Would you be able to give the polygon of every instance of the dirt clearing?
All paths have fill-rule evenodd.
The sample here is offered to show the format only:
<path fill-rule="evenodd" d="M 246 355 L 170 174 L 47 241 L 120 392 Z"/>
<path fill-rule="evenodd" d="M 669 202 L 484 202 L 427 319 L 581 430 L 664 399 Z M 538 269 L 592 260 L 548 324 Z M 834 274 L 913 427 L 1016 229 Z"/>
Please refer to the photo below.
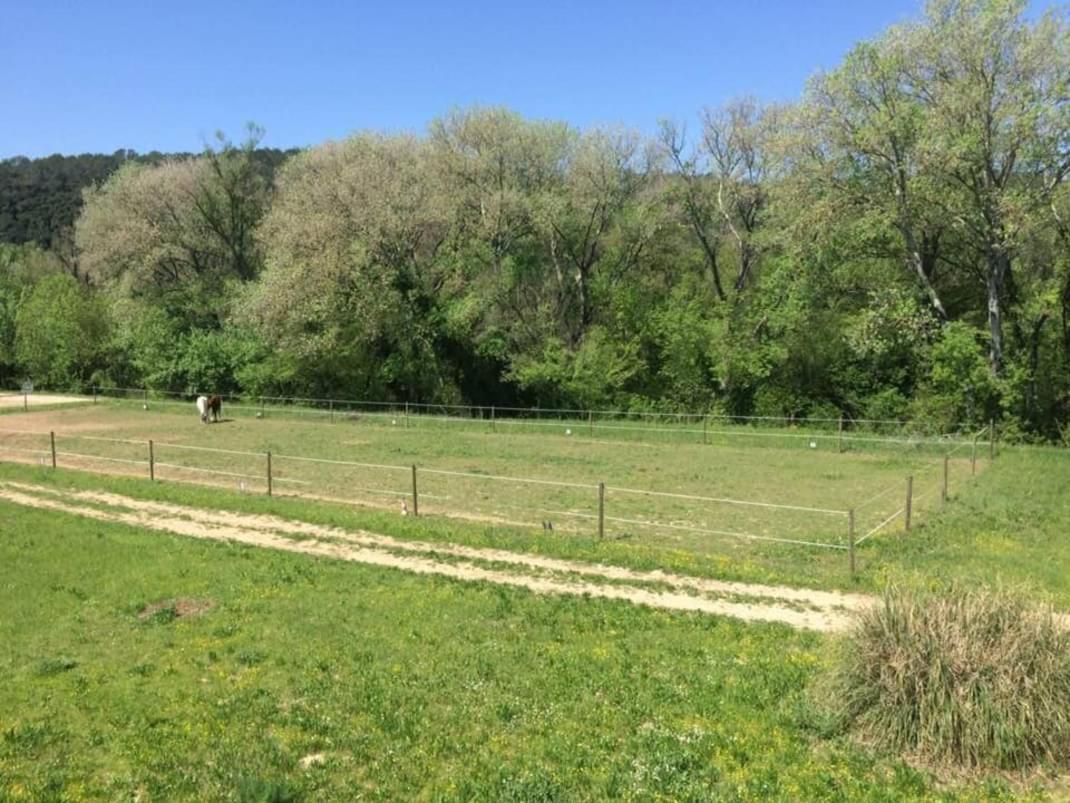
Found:
<path fill-rule="evenodd" d="M 486 582 L 526 589 L 536 593 L 598 597 L 665 609 L 722 615 L 750 621 L 779 622 L 793 627 L 824 631 L 841 630 L 851 622 L 851 613 L 872 604 L 871 598 L 860 595 L 723 581 L 655 571 L 640 571 L 602 564 L 549 558 L 502 550 L 449 544 L 401 540 L 364 531 L 351 531 L 263 515 L 249 515 L 147 501 L 109 493 L 67 491 L 16 482 L 0 482 L 0 499 L 20 505 L 63 512 L 101 521 L 125 524 L 147 530 L 204 539 L 235 542 L 471 582 Z"/>
<path fill-rule="evenodd" d="M 45 395 L 32 393 L 26 395 L 19 393 L 15 394 L 0 394 L 0 408 L 29 408 L 54 405 L 87 403 L 93 401 L 92 397 L 68 395 Z"/>

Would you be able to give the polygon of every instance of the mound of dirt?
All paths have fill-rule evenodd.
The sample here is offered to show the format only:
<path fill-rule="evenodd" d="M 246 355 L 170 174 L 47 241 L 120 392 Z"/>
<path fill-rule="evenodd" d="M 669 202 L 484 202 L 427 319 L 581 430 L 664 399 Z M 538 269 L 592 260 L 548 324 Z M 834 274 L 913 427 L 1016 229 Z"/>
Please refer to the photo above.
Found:
<path fill-rule="evenodd" d="M 161 600 L 147 605 L 138 613 L 138 619 L 147 620 L 161 615 L 176 619 L 197 616 L 207 612 L 215 607 L 216 603 L 212 600 L 182 597 Z"/>

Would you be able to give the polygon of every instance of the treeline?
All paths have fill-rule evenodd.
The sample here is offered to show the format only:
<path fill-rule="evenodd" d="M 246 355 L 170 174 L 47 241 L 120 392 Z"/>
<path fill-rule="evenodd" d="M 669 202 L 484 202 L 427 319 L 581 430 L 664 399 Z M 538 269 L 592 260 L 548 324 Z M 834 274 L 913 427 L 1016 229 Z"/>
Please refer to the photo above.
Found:
<path fill-rule="evenodd" d="M 0 250 L 0 377 L 65 388 L 99 384 L 468 403 L 711 410 L 740 414 L 924 419 L 952 428 L 1000 419 L 1007 434 L 1060 439 L 1070 411 L 1070 41 L 1062 14 L 1029 21 L 1019 0 L 933 0 L 922 17 L 856 47 L 836 70 L 814 77 L 797 103 L 775 107 L 747 99 L 707 111 L 694 131 L 665 121 L 656 137 L 526 119 L 503 109 L 461 109 L 436 120 L 422 137 L 364 133 L 299 152 L 274 171 L 257 158 L 259 131 L 240 144 L 221 142 L 195 158 L 127 163 L 85 192 L 69 259 L 26 245 Z"/>
<path fill-rule="evenodd" d="M 65 257 L 72 256 L 74 222 L 81 210 L 84 190 L 101 183 L 128 161 L 154 165 L 173 160 L 193 158 L 196 154 L 151 152 L 143 155 L 124 148 L 111 154 L 54 155 L 35 159 L 19 156 L 0 160 L 0 243 L 20 244 L 34 243 Z M 258 148 L 254 156 L 269 175 L 294 151 Z"/>

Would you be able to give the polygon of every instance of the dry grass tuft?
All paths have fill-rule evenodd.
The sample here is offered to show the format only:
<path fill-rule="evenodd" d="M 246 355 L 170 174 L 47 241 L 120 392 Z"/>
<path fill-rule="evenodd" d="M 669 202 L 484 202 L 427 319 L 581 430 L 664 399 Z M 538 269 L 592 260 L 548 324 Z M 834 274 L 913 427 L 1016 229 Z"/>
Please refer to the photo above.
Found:
<path fill-rule="evenodd" d="M 853 632 L 844 639 L 836 669 L 824 691 L 839 722 L 865 740 L 932 763 L 967 768 L 1029 769 L 1041 764 L 1064 764 L 1070 754 L 1070 630 L 1049 609 L 1041 608 L 1012 592 L 954 586 L 938 591 L 887 590 L 882 603 L 865 612 Z"/>

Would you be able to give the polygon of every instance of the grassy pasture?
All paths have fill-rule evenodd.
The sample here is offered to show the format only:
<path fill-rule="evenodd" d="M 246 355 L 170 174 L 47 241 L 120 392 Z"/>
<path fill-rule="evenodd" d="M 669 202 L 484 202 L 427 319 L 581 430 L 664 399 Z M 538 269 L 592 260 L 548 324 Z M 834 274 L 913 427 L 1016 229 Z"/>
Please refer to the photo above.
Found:
<path fill-rule="evenodd" d="M 854 509 L 856 540 L 893 517 L 877 540 L 901 529 L 907 474 L 914 476 L 914 521 L 921 521 L 939 506 L 943 453 L 955 449 L 949 465 L 951 493 L 962 492 L 972 480 L 972 444 L 897 443 L 878 436 L 842 441 L 837 432 L 738 427 L 703 433 L 690 425 L 602 430 L 574 420 L 550 427 L 546 421 L 463 420 L 401 415 L 348 416 L 270 409 L 259 419 L 252 408 L 227 407 L 225 423 L 201 425 L 190 405 L 102 402 L 98 405 L 4 417 L 0 430 L 0 455 L 29 462 L 50 462 L 48 431 L 55 431 L 60 466 L 143 476 L 148 475 L 148 440 L 152 439 L 157 479 L 206 483 L 251 493 L 266 492 L 266 452 L 271 451 L 273 492 L 363 504 L 399 512 L 403 503 L 412 510 L 412 465 L 417 465 L 420 514 L 453 516 L 510 528 L 552 523 L 554 530 L 588 537 L 598 534 L 599 483 L 605 483 L 605 535 L 613 539 L 705 556 L 754 557 L 797 552 L 791 541 L 811 542 L 812 560 L 847 567 L 848 510 Z M 977 472 L 987 468 L 987 448 L 978 449 Z"/>
<path fill-rule="evenodd" d="M 303 800 L 866 800 L 1041 799 L 1046 791 L 982 776 L 941 784 L 887 756 L 852 745 L 810 706 L 807 690 L 827 663 L 826 638 L 777 626 L 647 610 L 609 601 L 539 598 L 524 592 L 215 543 L 204 543 L 0 503 L 0 672 L 0 800 L 169 799 L 258 800 L 273 792 Z M 908 537 L 894 534 L 867 542 L 857 587 L 874 590 L 895 577 L 1020 586 L 1070 609 L 1070 455 L 1056 449 L 1010 449 Z M 707 555 L 631 539 L 606 540 L 443 517 L 402 518 L 392 511 L 171 482 L 0 464 L 0 479 L 75 488 L 112 490 L 137 497 L 254 513 L 260 512 L 426 540 L 498 546 L 643 568 L 662 567 L 721 577 L 837 587 L 850 585 L 837 554 L 764 543 Z M 183 617 L 166 607 L 142 619 L 145 606 L 176 598 L 211 602 L 209 610 Z M 143 425 L 149 417 L 119 416 L 121 426 Z M 322 424 L 316 432 L 345 432 Z"/>
<path fill-rule="evenodd" d="M 949 791 L 891 757 L 867 753 L 831 731 L 809 705 L 806 689 L 825 661 L 822 637 L 774 625 L 746 625 L 725 619 L 669 613 L 592 600 L 540 597 L 516 590 L 418 576 L 327 560 L 173 537 L 0 503 L 0 644 L 0 800 L 488 800 L 515 801 L 624 800 L 799 800 L 1010 799 L 1014 791 L 1001 781 L 976 781 Z M 4 475 L 42 481 L 45 471 L 7 466 Z M 156 485 L 158 490 L 211 497 L 207 489 Z M 246 497 L 243 504 L 258 506 L 311 503 Z M 133 480 L 81 477 L 111 487 L 130 486 Z M 191 616 L 160 603 L 169 599 L 186 600 Z M 242 500 L 227 492 L 218 496 L 226 506 Z"/>

